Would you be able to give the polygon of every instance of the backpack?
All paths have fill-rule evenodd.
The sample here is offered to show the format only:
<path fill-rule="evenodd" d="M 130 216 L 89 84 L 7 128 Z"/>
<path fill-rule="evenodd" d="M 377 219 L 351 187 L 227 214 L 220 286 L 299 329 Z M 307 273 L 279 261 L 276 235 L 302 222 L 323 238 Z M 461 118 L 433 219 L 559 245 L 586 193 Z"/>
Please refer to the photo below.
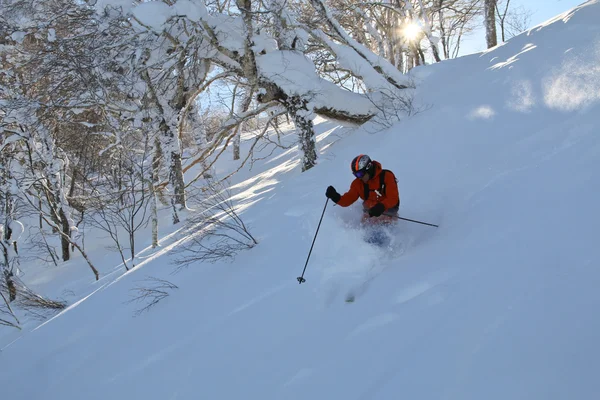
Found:
<path fill-rule="evenodd" d="M 380 173 L 380 185 L 378 191 L 382 196 L 385 196 L 386 192 L 385 178 L 385 174 L 386 172 L 390 172 L 391 174 L 391 171 L 383 169 Z M 364 187 L 364 195 L 365 200 L 368 199 L 370 190 L 369 187 L 368 183 L 363 183 Z M 396 179 L 394 176 L 396 184 L 398 182 L 397 177 Z M 399 201 L 398 204 L 392 208 L 399 206 Z"/>

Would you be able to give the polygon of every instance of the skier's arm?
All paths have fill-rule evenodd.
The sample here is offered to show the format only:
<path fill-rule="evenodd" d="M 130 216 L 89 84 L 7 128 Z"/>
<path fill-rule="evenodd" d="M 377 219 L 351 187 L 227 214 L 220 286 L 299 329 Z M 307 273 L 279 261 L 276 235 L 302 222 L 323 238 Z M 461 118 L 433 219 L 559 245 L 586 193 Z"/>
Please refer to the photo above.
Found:
<path fill-rule="evenodd" d="M 339 205 L 343 207 L 347 207 L 354 203 L 359 197 L 359 191 L 357 187 L 358 185 L 357 186 L 358 179 L 357 179 L 352 182 L 352 183 L 350 188 L 348 192 L 341 196 L 340 200 L 336 203 Z"/>

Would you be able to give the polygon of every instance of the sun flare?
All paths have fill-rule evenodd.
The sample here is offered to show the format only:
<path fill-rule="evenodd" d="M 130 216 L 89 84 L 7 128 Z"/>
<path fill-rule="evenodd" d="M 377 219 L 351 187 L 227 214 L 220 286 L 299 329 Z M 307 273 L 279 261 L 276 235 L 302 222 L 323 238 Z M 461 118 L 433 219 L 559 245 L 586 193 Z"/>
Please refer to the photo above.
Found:
<path fill-rule="evenodd" d="M 410 41 L 416 40 L 422 32 L 421 27 L 417 24 L 413 22 L 411 22 L 406 25 L 403 30 L 403 34 L 406 39 Z"/>

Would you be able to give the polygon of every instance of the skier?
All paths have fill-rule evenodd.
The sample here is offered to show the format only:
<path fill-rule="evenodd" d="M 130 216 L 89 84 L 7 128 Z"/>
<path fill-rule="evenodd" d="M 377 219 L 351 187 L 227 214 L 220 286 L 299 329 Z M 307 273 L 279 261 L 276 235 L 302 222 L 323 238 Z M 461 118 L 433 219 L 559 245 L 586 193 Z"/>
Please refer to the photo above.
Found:
<path fill-rule="evenodd" d="M 397 221 L 398 212 L 400 203 L 397 181 L 392 171 L 384 170 L 379 162 L 373 160 L 367 155 L 361 154 L 353 159 L 351 163 L 351 168 L 353 175 L 357 178 L 352 181 L 349 191 L 342 195 L 339 194 L 333 186 L 329 186 L 326 191 L 326 196 L 337 204 L 343 207 L 347 207 L 354 203 L 360 197 L 363 201 L 363 213 L 362 222 L 375 225 L 388 224 Z"/>

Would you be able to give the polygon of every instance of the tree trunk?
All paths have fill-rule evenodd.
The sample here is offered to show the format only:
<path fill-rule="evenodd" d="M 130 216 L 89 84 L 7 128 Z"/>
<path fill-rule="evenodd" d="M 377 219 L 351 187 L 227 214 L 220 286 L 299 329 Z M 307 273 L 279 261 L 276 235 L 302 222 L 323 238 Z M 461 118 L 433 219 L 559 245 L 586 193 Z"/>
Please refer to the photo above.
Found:
<path fill-rule="evenodd" d="M 183 174 L 181 152 L 171 152 L 170 159 L 170 170 L 171 182 L 174 189 L 174 194 L 175 204 L 179 205 L 181 209 L 185 208 L 186 204 L 185 187 L 185 183 Z"/>
<path fill-rule="evenodd" d="M 419 65 L 425 65 L 425 55 L 422 49 L 418 43 L 416 46 L 417 55 L 418 55 L 420 60 Z"/>
<path fill-rule="evenodd" d="M 445 59 L 450 59 L 450 52 L 448 40 L 446 30 L 444 24 L 444 16 L 442 8 L 441 8 L 443 0 L 439 0 L 439 5 L 438 18 L 439 24 L 438 26 L 440 39 L 441 41 L 443 54 Z"/>
<path fill-rule="evenodd" d="M 241 134 L 242 128 L 238 125 L 235 129 L 236 129 L 235 138 L 234 136 L 233 145 L 233 160 L 239 160 L 240 158 L 240 154 Z"/>
<path fill-rule="evenodd" d="M 160 142 L 157 138 L 154 143 L 151 173 L 150 191 L 151 199 L 150 203 L 151 209 L 152 231 L 152 248 L 158 247 L 158 231 L 159 227 L 158 218 L 158 194 L 156 188 L 159 183 L 159 176 L 160 162 L 162 155 L 160 144 Z"/>
<path fill-rule="evenodd" d="M 151 183 L 151 200 L 150 204 L 151 208 L 152 232 L 152 248 L 158 247 L 158 225 L 159 227 L 158 220 L 158 204 L 156 191 L 154 183 Z"/>
<path fill-rule="evenodd" d="M 161 147 L 166 157 L 169 173 L 168 180 L 173 191 L 171 198 L 171 202 L 173 213 L 173 225 L 180 222 L 177 211 L 186 208 L 185 187 L 182 165 L 181 153 L 179 147 L 179 142 L 178 138 L 164 120 L 160 122 L 161 134 Z"/>
<path fill-rule="evenodd" d="M 11 262 L 9 252 L 10 245 L 10 240 L 12 235 L 12 231 L 10 228 L 10 223 L 7 217 L 7 220 L 5 226 L 4 236 L 0 240 L 0 245 L 2 246 L 4 262 L 4 276 L 7 287 L 9 291 L 9 301 L 11 302 L 16 299 L 17 292 L 16 287 L 12 279 L 13 274 L 10 268 Z M 9 204 L 8 195 L 7 194 L 7 209 L 9 209 L 8 202 Z"/>
<path fill-rule="evenodd" d="M 88 264 L 88 265 L 94 274 L 96 281 L 99 280 L 99 273 L 92 263 L 87 254 L 81 247 L 79 244 L 74 241 L 70 239 L 70 236 L 66 236 L 62 231 L 63 230 L 58 230 L 59 234 L 64 237 L 67 241 L 77 249 L 84 258 Z M 54 225 L 52 221 L 47 218 L 46 216 L 42 216 L 45 222 L 51 226 L 53 226 Z M 59 227 L 54 227 L 57 228 Z"/>
<path fill-rule="evenodd" d="M 17 294 L 17 290 L 13 280 L 12 279 L 13 274 L 7 270 L 4 270 L 4 275 L 9 294 L 9 302 L 16 300 Z"/>
<path fill-rule="evenodd" d="M 166 160 L 169 171 L 169 183 L 173 191 L 171 203 L 173 206 L 173 224 L 180 222 L 177 213 L 177 205 L 181 209 L 186 208 L 185 185 L 182 166 L 181 149 L 178 133 L 176 135 L 177 127 L 171 127 L 164 118 L 165 113 L 157 94 L 148 71 L 144 70 L 140 75 L 148 87 L 149 96 L 162 118 L 159 124 L 160 138 L 161 148 L 166 157 Z"/>
<path fill-rule="evenodd" d="M 236 131 L 233 144 L 233 160 L 240 160 L 240 152 L 241 134 L 243 131 L 243 124 L 240 124 L 236 127 Z M 242 114 L 247 112 L 250 106 L 252 100 L 253 90 L 249 88 L 245 90 L 244 97 L 240 106 L 239 113 Z"/>
<path fill-rule="evenodd" d="M 185 194 L 185 185 L 182 167 L 181 153 L 179 147 L 180 147 L 176 136 L 166 123 L 164 120 L 161 124 L 161 142 L 163 150 L 167 156 L 168 167 L 169 171 L 169 181 L 173 190 L 173 203 L 180 206 L 181 208 L 185 208 L 186 203 Z"/>
<path fill-rule="evenodd" d="M 484 5 L 484 21 L 486 33 L 486 41 L 488 49 L 497 45 L 496 21 L 495 14 L 497 0 L 485 0 Z"/>
<path fill-rule="evenodd" d="M 86 253 L 77 243 L 73 242 L 72 241 L 73 246 L 77 248 L 88 264 L 94 275 L 97 282 L 99 279 L 99 273 L 90 260 Z"/>
<path fill-rule="evenodd" d="M 129 239 L 130 249 L 131 265 L 131 269 L 135 268 L 136 257 L 135 252 L 135 232 L 132 228 L 128 233 Z M 132 217 L 132 221 L 130 221 L 130 227 L 134 225 L 135 222 L 133 220 L 134 217 Z"/>
<path fill-rule="evenodd" d="M 311 114 L 307 107 L 307 101 L 298 96 L 295 96 L 286 98 L 283 103 L 292 117 L 300 137 L 300 146 L 302 154 L 302 172 L 306 171 L 315 166 L 317 157 L 314 126 L 311 118 Z"/>
<path fill-rule="evenodd" d="M 70 260 L 70 252 L 69 245 L 71 244 L 71 240 L 69 240 L 70 236 L 70 225 L 67 217 L 63 209 L 59 209 L 59 214 L 61 222 L 60 226 L 62 230 L 62 234 L 60 235 L 61 239 L 61 243 L 62 257 L 63 261 L 67 261 Z"/>

